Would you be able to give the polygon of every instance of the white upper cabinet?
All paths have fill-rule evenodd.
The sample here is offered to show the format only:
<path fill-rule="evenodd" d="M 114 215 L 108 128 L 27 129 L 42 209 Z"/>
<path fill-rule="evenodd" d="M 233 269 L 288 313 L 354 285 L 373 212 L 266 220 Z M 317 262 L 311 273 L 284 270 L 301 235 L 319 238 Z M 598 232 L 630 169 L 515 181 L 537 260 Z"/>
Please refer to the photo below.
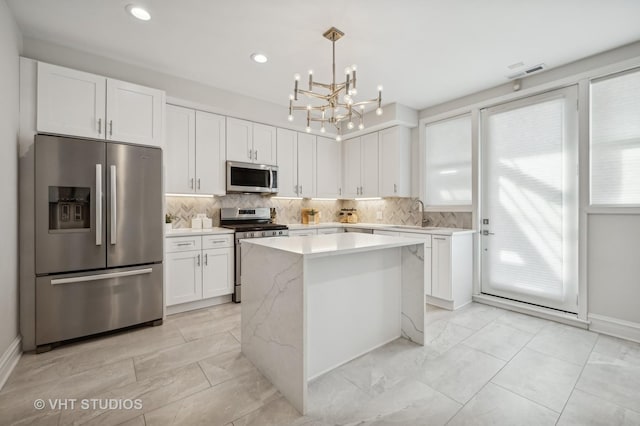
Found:
<path fill-rule="evenodd" d="M 166 105 L 166 133 L 164 154 L 166 171 L 165 190 L 169 193 L 193 193 L 195 186 L 195 145 L 196 141 L 195 130 L 195 111 L 191 109 L 170 105 Z"/>
<path fill-rule="evenodd" d="M 306 198 L 311 198 L 316 196 L 315 178 L 316 160 L 316 136 L 304 133 L 298 133 L 298 189 L 299 196 Z"/>
<path fill-rule="evenodd" d="M 167 123 L 165 147 L 166 181 L 166 192 L 173 193 L 188 194 L 192 193 L 221 195 L 225 194 L 225 117 L 201 111 L 171 105 L 167 105 Z"/>
<path fill-rule="evenodd" d="M 378 133 L 372 133 L 361 137 L 361 180 L 360 197 L 379 197 L 379 172 Z"/>
<path fill-rule="evenodd" d="M 410 197 L 411 193 L 411 185 L 410 152 L 411 148 L 410 133 L 410 129 L 403 127 L 397 126 L 379 132 L 379 188 L 381 197 Z"/>
<path fill-rule="evenodd" d="M 37 76 L 37 132 L 43 132 L 94 138 L 105 138 L 106 93 L 105 78 L 100 76 L 44 63 L 39 62 Z"/>
<path fill-rule="evenodd" d="M 228 117 L 227 120 L 227 138 L 226 142 L 227 160 L 231 161 L 248 162 L 253 162 L 253 123 L 248 121 Z"/>
<path fill-rule="evenodd" d="M 197 193 L 207 194 L 222 195 L 226 194 L 226 151 L 225 146 L 226 134 L 225 117 L 223 116 L 201 111 L 196 111 L 196 139 L 195 162 L 196 179 L 195 188 Z"/>
<path fill-rule="evenodd" d="M 112 79 L 107 79 L 107 130 L 106 135 L 108 140 L 122 141 L 155 146 L 162 146 L 164 92 L 154 89 Z"/>
<path fill-rule="evenodd" d="M 276 163 L 276 128 L 248 121 L 231 118 L 227 118 L 227 160 L 271 165 Z"/>
<path fill-rule="evenodd" d="M 297 149 L 298 133 L 294 131 L 278 128 L 277 131 L 277 154 L 278 178 L 279 196 L 294 197 L 298 197 L 298 164 Z"/>
<path fill-rule="evenodd" d="M 276 162 L 276 128 L 271 126 L 261 125 L 263 124 L 253 123 L 253 162 L 260 164 L 265 164 L 274 165 Z"/>
<path fill-rule="evenodd" d="M 316 148 L 316 196 L 322 198 L 337 198 L 342 196 L 342 192 L 341 187 L 342 183 L 341 150 L 341 144 L 333 139 L 324 137 L 317 137 Z"/>
<path fill-rule="evenodd" d="M 344 196 L 348 198 L 354 198 L 360 196 L 361 170 L 361 138 L 356 138 L 343 141 L 343 188 Z"/>
<path fill-rule="evenodd" d="M 162 146 L 165 92 L 67 68 L 39 62 L 38 67 L 37 108 L 37 131 L 48 133 L 113 140 L 156 146 Z"/>

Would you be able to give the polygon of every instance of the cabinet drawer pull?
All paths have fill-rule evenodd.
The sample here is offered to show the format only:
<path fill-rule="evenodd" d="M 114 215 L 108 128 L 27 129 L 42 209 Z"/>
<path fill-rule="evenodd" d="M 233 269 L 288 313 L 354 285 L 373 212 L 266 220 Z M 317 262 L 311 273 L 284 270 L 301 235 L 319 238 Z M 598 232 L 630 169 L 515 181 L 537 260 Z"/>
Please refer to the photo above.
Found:
<path fill-rule="evenodd" d="M 193 245 L 193 244 L 189 242 L 190 243 L 178 243 L 177 246 L 189 246 Z"/>
<path fill-rule="evenodd" d="M 433 239 L 440 240 L 446 240 L 446 238 L 438 237 L 432 237 Z"/>
<path fill-rule="evenodd" d="M 210 243 L 215 244 L 225 243 L 227 241 L 225 240 L 211 240 Z"/>

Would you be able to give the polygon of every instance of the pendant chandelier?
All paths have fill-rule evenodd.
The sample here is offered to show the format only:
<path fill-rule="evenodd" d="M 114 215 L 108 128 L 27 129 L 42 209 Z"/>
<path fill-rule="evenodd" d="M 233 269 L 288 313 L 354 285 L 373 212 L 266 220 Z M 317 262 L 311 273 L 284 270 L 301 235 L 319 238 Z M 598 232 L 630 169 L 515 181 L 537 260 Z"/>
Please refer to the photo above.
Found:
<path fill-rule="evenodd" d="M 294 91 L 289 98 L 289 122 L 294 120 L 293 112 L 299 110 L 306 110 L 306 131 L 311 132 L 311 122 L 320 122 L 320 132 L 325 133 L 325 124 L 334 126 L 337 131 L 336 141 L 342 141 L 342 127 L 345 123 L 348 130 L 354 129 L 356 121 L 360 130 L 364 129 L 364 113 L 367 105 L 377 104 L 376 115 L 382 115 L 381 100 L 382 86 L 378 86 L 378 98 L 355 102 L 354 97 L 357 93 L 357 82 L 356 65 L 345 68 L 345 82 L 336 83 L 335 43 L 345 34 L 333 26 L 322 35 L 332 42 L 332 83 L 321 83 L 313 80 L 313 71 L 309 71 L 308 80 L 308 90 L 299 88 L 300 74 L 294 74 Z M 309 98 L 319 99 L 321 104 L 294 105 L 298 100 L 300 94 L 305 95 Z M 320 92 L 314 90 L 320 89 Z"/>

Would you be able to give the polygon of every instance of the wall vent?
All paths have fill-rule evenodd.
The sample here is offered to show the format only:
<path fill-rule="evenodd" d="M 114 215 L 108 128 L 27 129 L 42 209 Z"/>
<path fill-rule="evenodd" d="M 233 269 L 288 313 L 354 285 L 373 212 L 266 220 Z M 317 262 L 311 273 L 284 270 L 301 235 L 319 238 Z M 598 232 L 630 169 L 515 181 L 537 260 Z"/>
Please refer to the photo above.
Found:
<path fill-rule="evenodd" d="M 543 63 L 536 65 L 529 68 L 525 70 L 520 71 L 507 77 L 511 80 L 521 78 L 541 71 L 545 69 L 545 65 L 546 64 Z"/>

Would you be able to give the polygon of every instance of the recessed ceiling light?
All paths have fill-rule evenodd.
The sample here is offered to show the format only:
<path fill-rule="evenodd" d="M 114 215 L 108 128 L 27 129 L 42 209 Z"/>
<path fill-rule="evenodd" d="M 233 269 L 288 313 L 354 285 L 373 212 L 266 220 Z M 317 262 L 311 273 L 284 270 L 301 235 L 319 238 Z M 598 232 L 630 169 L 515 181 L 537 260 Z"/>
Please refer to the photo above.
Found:
<path fill-rule="evenodd" d="M 151 16 L 149 12 L 145 9 L 139 6 L 138 6 L 130 4 L 125 7 L 126 11 L 134 17 L 138 19 L 143 21 L 147 21 L 151 19 Z"/>
<path fill-rule="evenodd" d="M 252 60 L 258 63 L 266 63 L 268 60 L 267 56 L 261 53 L 254 53 L 250 56 Z"/>

